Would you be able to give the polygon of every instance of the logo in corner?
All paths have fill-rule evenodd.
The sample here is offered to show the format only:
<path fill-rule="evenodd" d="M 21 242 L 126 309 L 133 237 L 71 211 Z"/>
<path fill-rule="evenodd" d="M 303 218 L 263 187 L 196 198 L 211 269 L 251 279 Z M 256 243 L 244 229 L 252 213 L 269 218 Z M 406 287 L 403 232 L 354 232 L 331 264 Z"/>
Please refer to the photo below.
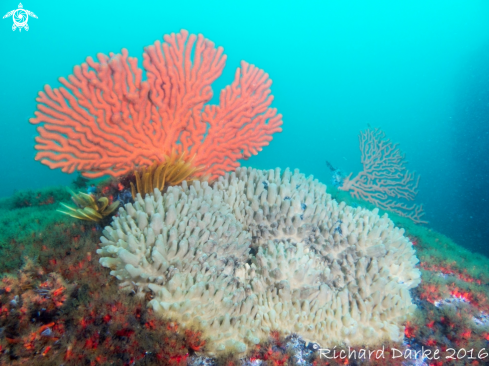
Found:
<path fill-rule="evenodd" d="M 4 19 L 8 17 L 12 16 L 14 25 L 13 23 L 12 30 L 15 31 L 18 27 L 19 31 L 21 31 L 23 27 L 27 32 L 29 28 L 29 27 L 27 23 L 28 21 L 29 15 L 37 19 L 38 18 L 34 13 L 27 10 L 23 9 L 23 5 L 19 2 L 18 9 L 13 10 L 8 13 L 4 16 L 3 17 Z"/>

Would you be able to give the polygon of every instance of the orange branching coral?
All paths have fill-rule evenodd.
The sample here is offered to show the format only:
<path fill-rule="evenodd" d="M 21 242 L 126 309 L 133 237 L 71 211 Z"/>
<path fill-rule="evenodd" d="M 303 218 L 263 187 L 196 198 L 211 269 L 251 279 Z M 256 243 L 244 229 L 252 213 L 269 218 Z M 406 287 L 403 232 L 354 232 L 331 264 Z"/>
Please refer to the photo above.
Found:
<path fill-rule="evenodd" d="M 189 182 L 197 179 L 199 174 L 203 168 L 201 167 L 196 167 L 193 163 L 194 157 L 188 160 L 185 158 L 184 154 L 178 155 L 173 152 L 170 156 L 166 157 L 163 162 L 156 162 L 149 167 L 144 167 L 134 173 L 136 181 L 136 187 L 131 181 L 131 191 L 133 199 L 135 199 L 138 192 L 144 197 L 145 195 L 153 192 L 155 187 L 156 189 L 163 190 L 165 186 L 172 186 L 180 184 L 185 180 Z M 202 179 L 206 179 L 206 177 L 202 177 Z"/>
<path fill-rule="evenodd" d="M 98 55 L 98 62 L 89 57 L 81 66 L 75 66 L 73 75 L 59 80 L 64 85 L 58 89 L 47 86 L 39 94 L 37 116 L 29 121 L 34 124 L 43 124 L 38 130 L 36 159 L 52 168 L 60 168 L 69 174 L 79 169 L 85 177 L 93 178 L 105 175 L 121 176 L 139 167 L 152 165 L 154 161 L 161 161 L 174 149 L 179 154 L 186 152 L 191 156 L 196 155 L 195 164 L 201 166 L 214 178 L 239 166 L 238 159 L 256 154 L 272 139 L 272 134 L 281 131 L 282 117 L 270 105 L 273 99 L 270 90 L 271 81 L 265 72 L 245 62 L 237 69 L 234 81 L 220 92 L 220 105 L 206 105 L 212 98 L 211 84 L 221 75 L 226 58 L 221 47 L 216 48 L 213 43 L 202 36 L 189 35 L 186 30 L 177 34 L 165 35 L 163 45 L 158 41 L 145 49 L 143 65 L 148 80 L 142 80 L 143 70 L 138 68 L 136 58 L 128 57 L 128 51 L 124 48 L 121 54 Z"/>
<path fill-rule="evenodd" d="M 401 216 L 406 217 L 417 223 L 428 223 L 421 218 L 424 214 L 422 205 L 410 205 L 402 201 L 413 201 L 417 193 L 419 178 L 414 172 L 407 171 L 405 164 L 405 157 L 396 144 L 387 139 L 384 132 L 378 128 L 362 131 L 359 136 L 363 170 L 351 179 L 352 173 L 344 180 L 343 184 L 339 189 L 350 192 L 351 196 L 371 203 L 381 209 L 393 212 Z"/>

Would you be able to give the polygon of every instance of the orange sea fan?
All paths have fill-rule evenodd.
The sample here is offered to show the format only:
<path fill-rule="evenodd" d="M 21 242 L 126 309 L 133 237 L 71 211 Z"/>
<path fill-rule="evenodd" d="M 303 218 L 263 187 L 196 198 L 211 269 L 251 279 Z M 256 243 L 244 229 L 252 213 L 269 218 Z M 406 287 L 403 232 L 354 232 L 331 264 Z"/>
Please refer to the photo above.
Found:
<path fill-rule="evenodd" d="M 282 117 L 270 106 L 273 99 L 270 90 L 271 81 L 265 72 L 245 62 L 237 69 L 234 81 L 221 91 L 219 105 L 206 105 L 212 98 L 211 84 L 221 75 L 226 59 L 222 49 L 200 35 L 190 35 L 183 30 L 177 34 L 165 35 L 163 45 L 158 41 L 146 48 L 143 54 L 143 67 L 148 80 L 142 80 L 143 71 L 137 65 L 137 59 L 129 57 L 126 48 L 119 54 L 97 54 L 98 63 L 90 57 L 80 66 L 76 66 L 68 79 L 60 78 L 62 86 L 56 90 L 47 85 L 37 98 L 38 108 L 30 122 L 41 125 L 38 130 L 36 159 L 52 168 L 59 168 L 69 173 L 79 170 L 85 177 L 94 178 L 106 175 L 121 176 L 141 166 L 151 166 L 154 161 L 161 161 L 174 150 L 178 154 L 195 155 L 195 165 L 204 167 L 206 172 L 214 178 L 239 166 L 238 160 L 255 154 L 270 142 L 273 133 L 281 131 Z"/>

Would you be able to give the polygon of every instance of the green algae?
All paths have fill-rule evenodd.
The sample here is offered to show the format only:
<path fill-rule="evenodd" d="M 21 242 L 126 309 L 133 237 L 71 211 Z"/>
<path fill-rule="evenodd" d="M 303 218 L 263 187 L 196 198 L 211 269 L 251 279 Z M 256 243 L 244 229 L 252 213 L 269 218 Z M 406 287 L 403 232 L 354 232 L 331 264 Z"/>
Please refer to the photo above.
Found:
<path fill-rule="evenodd" d="M 70 200 L 70 193 L 63 187 L 49 187 L 38 190 L 32 190 L 16 191 L 11 198 L 0 200 L 0 208 L 7 208 L 11 209 L 33 207 L 46 206 L 56 202 Z"/>
<path fill-rule="evenodd" d="M 69 201 L 70 195 L 65 187 L 51 187 L 38 190 L 16 192 L 12 197 L 0 199 L 0 273 L 11 272 L 20 268 L 27 258 L 37 258 L 44 247 L 53 247 L 66 245 L 66 233 L 68 229 L 73 236 L 80 230 L 72 225 L 76 221 L 56 211 L 61 201 Z"/>

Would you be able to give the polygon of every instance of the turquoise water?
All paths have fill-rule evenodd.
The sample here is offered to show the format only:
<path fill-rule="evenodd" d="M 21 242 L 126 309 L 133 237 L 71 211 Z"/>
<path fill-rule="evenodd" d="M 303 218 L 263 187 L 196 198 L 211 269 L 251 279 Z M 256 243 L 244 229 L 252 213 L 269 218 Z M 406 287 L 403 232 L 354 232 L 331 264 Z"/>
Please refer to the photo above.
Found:
<path fill-rule="evenodd" d="M 141 61 L 143 48 L 166 34 L 186 29 L 192 33 L 200 33 L 225 49 L 228 58 L 224 72 L 214 85 L 215 101 L 220 90 L 231 82 L 242 59 L 267 71 L 273 81 L 274 106 L 283 114 L 283 131 L 258 155 L 244 163 L 259 168 L 294 167 L 329 184 L 332 175 L 325 165 L 326 159 L 345 172 L 361 170 L 358 132 L 368 126 L 382 127 L 393 141 L 399 142 L 409 161 L 409 168 L 421 174 L 418 202 L 423 204 L 431 226 L 471 249 L 488 254 L 489 248 L 489 210 L 486 206 L 489 198 L 489 136 L 488 132 L 489 108 L 489 3 L 485 1 L 412 1 L 403 3 L 388 1 L 300 1 L 187 1 L 183 2 L 89 1 L 70 3 L 58 1 L 23 1 L 24 8 L 35 13 L 39 19 L 29 18 L 29 31 L 12 31 L 12 18 L 0 20 L 0 124 L 0 152 L 2 167 L 0 196 L 10 196 L 14 190 L 68 184 L 74 177 L 48 168 L 34 160 L 35 126 L 28 123 L 36 108 L 35 97 L 44 84 L 58 86 L 57 78 L 71 74 L 73 66 L 98 53 L 118 52 L 124 47 Z M 18 7 L 18 2 L 1 0 L 0 7 L 1 16 Z"/>

